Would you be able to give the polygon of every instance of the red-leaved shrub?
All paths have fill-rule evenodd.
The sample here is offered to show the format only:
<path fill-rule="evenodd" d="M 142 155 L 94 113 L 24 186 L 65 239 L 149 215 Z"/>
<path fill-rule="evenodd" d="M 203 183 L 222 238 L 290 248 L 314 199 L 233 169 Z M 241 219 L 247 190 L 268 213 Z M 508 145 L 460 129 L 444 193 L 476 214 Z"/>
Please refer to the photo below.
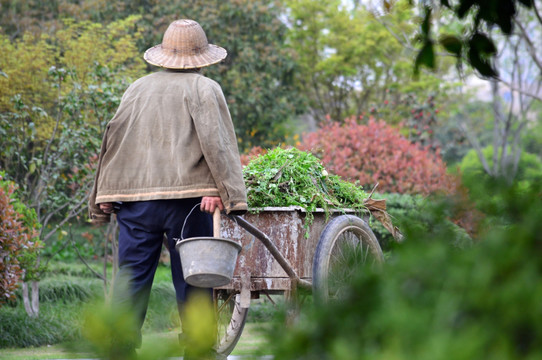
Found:
<path fill-rule="evenodd" d="M 24 226 L 20 218 L 21 215 L 16 212 L 12 204 L 12 200 L 10 196 L 14 190 L 14 186 L 10 185 L 5 189 L 0 186 L 0 305 L 10 299 L 14 299 L 19 280 L 23 275 L 23 270 L 19 262 L 18 256 L 31 239 L 30 234 Z"/>
<path fill-rule="evenodd" d="M 309 151 L 318 156 L 329 171 L 351 181 L 357 181 L 368 190 L 378 182 L 378 192 L 388 192 L 426 195 L 438 191 L 451 192 L 455 187 L 453 178 L 446 173 L 446 167 L 438 152 L 434 152 L 411 142 L 401 135 L 400 131 L 382 121 L 369 120 L 367 124 L 359 124 L 355 118 L 349 118 L 342 122 L 330 122 L 323 124 L 319 130 L 304 135 L 302 143 L 297 147 L 301 150 Z"/>
<path fill-rule="evenodd" d="M 251 148 L 249 152 L 245 154 L 241 154 L 240 157 L 241 162 L 242 166 L 246 166 L 252 159 L 260 155 L 267 153 L 267 149 L 265 149 L 259 146 L 254 146 L 256 147 Z"/>

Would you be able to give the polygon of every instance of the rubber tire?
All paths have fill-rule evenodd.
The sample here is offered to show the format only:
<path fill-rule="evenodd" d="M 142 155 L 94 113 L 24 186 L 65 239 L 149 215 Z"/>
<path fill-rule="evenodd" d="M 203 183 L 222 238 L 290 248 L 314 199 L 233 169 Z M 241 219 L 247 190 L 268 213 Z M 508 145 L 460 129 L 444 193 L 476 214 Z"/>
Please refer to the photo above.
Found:
<path fill-rule="evenodd" d="M 230 300 L 231 304 L 227 304 L 222 311 L 227 312 L 222 315 L 224 317 L 228 316 L 230 319 L 225 332 L 218 341 L 216 351 L 218 355 L 217 359 L 226 359 L 229 354 L 233 351 L 240 338 L 246 322 L 248 312 L 248 308 L 241 308 L 240 303 L 240 294 L 236 294 Z M 221 314 L 217 314 L 217 318 L 221 318 Z"/>
<path fill-rule="evenodd" d="M 383 254 L 379 242 L 367 223 L 357 216 L 349 215 L 341 215 L 331 220 L 327 225 L 322 232 L 318 242 L 313 261 L 313 293 L 318 301 L 329 301 L 329 288 L 328 277 L 332 260 L 333 250 L 339 245 L 338 240 L 344 238 L 344 235 L 349 234 L 355 235 L 362 243 L 363 249 L 367 248 L 374 262 L 379 264 L 384 261 Z"/>

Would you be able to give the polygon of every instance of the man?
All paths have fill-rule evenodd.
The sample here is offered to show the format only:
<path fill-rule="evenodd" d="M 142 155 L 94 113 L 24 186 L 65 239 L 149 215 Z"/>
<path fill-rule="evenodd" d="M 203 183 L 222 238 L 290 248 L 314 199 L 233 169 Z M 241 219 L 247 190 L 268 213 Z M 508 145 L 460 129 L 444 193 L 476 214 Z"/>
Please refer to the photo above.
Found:
<path fill-rule="evenodd" d="M 174 238 L 212 236 L 212 214 L 216 207 L 229 213 L 244 213 L 247 209 L 246 196 L 235 133 L 227 104 L 219 84 L 201 74 L 199 69 L 220 62 L 228 55 L 225 49 L 208 43 L 205 33 L 199 24 L 192 20 L 178 20 L 170 24 L 164 35 L 162 43 L 147 50 L 144 55 L 145 61 L 164 70 L 139 78 L 125 92 L 115 115 L 108 125 L 103 140 L 94 186 L 89 200 L 90 216 L 94 223 L 108 222 L 112 213 L 116 213 L 119 229 L 119 270 L 117 279 L 127 279 L 127 294 L 114 289 L 112 303 L 132 306 L 138 318 L 137 330 L 140 344 L 140 329 L 144 320 L 153 279 L 160 255 L 164 234 L 166 235 L 170 254 L 172 276 L 181 315 L 183 305 L 193 288 L 184 281 L 179 256 L 175 248 Z"/>

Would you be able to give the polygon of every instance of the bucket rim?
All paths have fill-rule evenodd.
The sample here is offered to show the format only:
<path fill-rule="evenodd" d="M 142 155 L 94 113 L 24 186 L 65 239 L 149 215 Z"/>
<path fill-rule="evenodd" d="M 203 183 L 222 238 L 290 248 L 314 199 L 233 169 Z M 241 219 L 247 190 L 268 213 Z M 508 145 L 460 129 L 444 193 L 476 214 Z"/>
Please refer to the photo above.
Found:
<path fill-rule="evenodd" d="M 242 245 L 234 240 L 222 238 L 218 238 L 209 236 L 210 237 L 194 237 L 183 239 L 179 239 L 174 247 L 178 248 L 183 244 L 189 242 L 201 240 L 205 240 L 220 241 L 229 243 L 238 249 L 238 252 L 240 252 L 242 248 Z"/>

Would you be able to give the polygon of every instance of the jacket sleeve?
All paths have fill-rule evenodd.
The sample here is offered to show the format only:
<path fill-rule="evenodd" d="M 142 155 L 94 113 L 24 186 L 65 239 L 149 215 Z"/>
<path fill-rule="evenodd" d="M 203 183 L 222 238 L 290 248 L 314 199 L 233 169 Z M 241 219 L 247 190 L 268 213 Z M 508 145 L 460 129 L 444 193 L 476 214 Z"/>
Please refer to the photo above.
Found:
<path fill-rule="evenodd" d="M 193 113 L 193 119 L 203 155 L 214 179 L 227 213 L 241 213 L 247 211 L 247 201 L 245 184 L 243 177 L 237 141 L 232 121 L 223 92 L 218 83 L 211 81 L 204 84 L 206 86 L 198 86 L 198 94 Z"/>
<path fill-rule="evenodd" d="M 88 206 L 89 212 L 89 218 L 92 223 L 98 225 L 104 224 L 110 222 L 111 215 L 107 214 L 100 210 L 99 204 L 96 204 L 97 188 L 98 181 L 100 174 L 102 159 L 107 147 L 107 134 L 109 127 L 107 127 L 102 142 L 100 153 L 98 159 L 98 163 L 95 175 L 95 177 L 91 192 L 89 196 Z"/>

